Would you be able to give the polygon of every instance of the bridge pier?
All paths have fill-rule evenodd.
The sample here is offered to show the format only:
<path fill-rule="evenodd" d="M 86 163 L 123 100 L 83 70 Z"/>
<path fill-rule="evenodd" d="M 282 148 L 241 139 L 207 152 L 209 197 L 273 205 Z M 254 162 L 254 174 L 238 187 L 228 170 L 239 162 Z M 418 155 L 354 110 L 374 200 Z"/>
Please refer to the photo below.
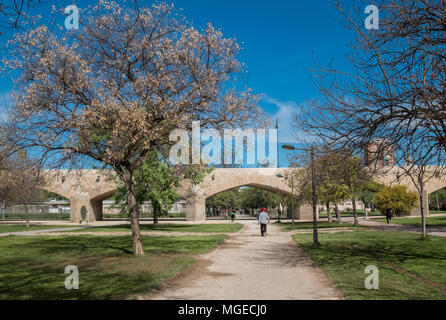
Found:
<path fill-rule="evenodd" d="M 295 218 L 296 218 L 299 220 L 313 220 L 313 209 L 312 205 L 308 204 L 304 204 L 297 208 L 297 217 L 295 214 Z M 317 210 L 317 220 L 319 217 L 319 213 Z"/>
<path fill-rule="evenodd" d="M 88 222 L 94 222 L 102 219 L 102 201 L 98 200 L 92 200 L 85 196 L 83 197 L 76 197 L 70 200 L 70 222 L 80 223 L 81 219 L 81 210 L 82 206 L 85 206 L 87 210 L 87 218 L 86 218 Z"/>
<path fill-rule="evenodd" d="M 206 199 L 202 197 L 199 197 L 192 200 L 188 200 L 187 202 L 186 209 L 186 221 L 199 222 L 201 222 L 206 221 L 206 209 L 205 202 L 206 204 Z"/>
<path fill-rule="evenodd" d="M 427 217 L 429 214 L 429 195 L 427 191 L 425 191 L 423 197 L 423 201 L 424 203 L 423 208 L 424 206 L 424 211 Z M 412 209 L 410 213 L 410 216 L 419 216 L 421 215 L 420 206 L 420 201 L 419 198 L 417 202 L 418 206 L 418 207 Z"/>

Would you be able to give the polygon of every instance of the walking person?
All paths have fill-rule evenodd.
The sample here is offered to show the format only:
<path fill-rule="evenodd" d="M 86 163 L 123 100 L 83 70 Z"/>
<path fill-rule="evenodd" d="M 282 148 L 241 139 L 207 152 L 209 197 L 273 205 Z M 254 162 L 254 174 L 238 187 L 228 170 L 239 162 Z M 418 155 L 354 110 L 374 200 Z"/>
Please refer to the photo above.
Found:
<path fill-rule="evenodd" d="M 385 210 L 385 214 L 387 222 L 388 225 L 392 219 L 392 209 L 388 207 Z"/>
<path fill-rule="evenodd" d="M 231 214 L 231 222 L 234 222 L 236 214 L 234 209 Z"/>
<path fill-rule="evenodd" d="M 259 215 L 259 222 L 260 226 L 261 234 L 262 237 L 266 237 L 267 228 L 267 224 L 270 220 L 265 208 L 262 208 L 262 210 Z"/>

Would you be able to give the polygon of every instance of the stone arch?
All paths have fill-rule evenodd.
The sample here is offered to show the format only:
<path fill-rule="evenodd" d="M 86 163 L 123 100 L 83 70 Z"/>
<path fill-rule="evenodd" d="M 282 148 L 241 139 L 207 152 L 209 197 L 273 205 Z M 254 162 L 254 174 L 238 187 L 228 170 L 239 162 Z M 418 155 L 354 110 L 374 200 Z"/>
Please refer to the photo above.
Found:
<path fill-rule="evenodd" d="M 283 178 L 278 178 L 277 174 L 282 172 L 275 169 L 274 170 L 266 169 L 217 169 L 209 175 L 202 184 L 203 193 L 206 198 L 225 191 L 244 186 L 249 186 L 272 192 L 286 194 L 291 194 L 291 189 Z"/>
<path fill-rule="evenodd" d="M 202 221 L 206 219 L 206 214 L 205 203 L 206 199 L 214 195 L 225 191 L 244 186 L 248 186 L 264 190 L 275 193 L 286 194 L 291 194 L 291 189 L 285 179 L 277 177 L 279 173 L 283 175 L 286 173 L 284 169 L 277 169 L 263 168 L 249 169 L 244 168 L 240 169 L 217 169 L 211 172 L 195 190 L 196 195 L 188 199 L 187 214 L 187 220 L 192 221 Z M 294 218 L 304 220 L 312 220 L 312 207 L 308 204 L 302 204 L 300 207 L 296 206 L 294 212 Z"/>
<path fill-rule="evenodd" d="M 435 192 L 446 188 L 446 179 L 441 179 L 443 180 L 438 180 L 433 183 L 434 184 L 429 185 L 428 194 L 428 195 Z"/>
<path fill-rule="evenodd" d="M 243 187 L 251 187 L 253 188 L 262 190 L 283 195 L 291 195 L 291 190 L 286 190 L 283 188 L 277 188 L 267 185 L 255 183 L 250 183 L 248 184 L 237 184 L 234 186 L 228 188 L 226 187 L 222 187 L 217 190 L 213 190 L 210 194 L 210 192 L 206 192 L 205 195 L 206 199 L 208 198 L 227 191 Z"/>
<path fill-rule="evenodd" d="M 35 190 L 50 192 L 67 199 L 71 202 L 70 195 L 71 194 L 62 191 L 56 188 L 50 187 L 52 186 L 42 185 L 37 185 L 36 187 L 35 185 Z M 40 205 L 42 204 L 32 202 L 28 205 L 31 206 L 33 206 L 37 204 Z M 9 203 L 8 206 L 11 205 L 20 205 L 20 203 Z"/>
<path fill-rule="evenodd" d="M 209 198 L 225 192 L 227 191 L 234 190 L 238 189 L 242 187 L 249 187 L 255 189 L 261 190 L 280 195 L 284 195 L 286 196 L 291 195 L 291 190 L 286 190 L 283 188 L 274 188 L 270 186 L 261 184 L 251 183 L 253 184 L 243 185 L 238 185 L 232 188 L 223 190 L 221 191 L 208 196 L 206 196 L 205 200 L 209 199 Z M 295 213 L 295 217 L 298 218 L 300 213 L 299 209 L 298 211 L 296 200 L 296 203 L 295 201 L 296 207 L 294 211 Z M 295 192 L 295 200 L 297 199 L 297 195 Z"/>
<path fill-rule="evenodd" d="M 98 190 L 94 190 L 96 191 L 93 196 L 91 196 L 90 200 L 89 200 L 91 208 L 92 209 L 95 220 L 95 221 L 102 220 L 103 218 L 103 202 L 104 200 L 109 198 L 115 194 L 117 190 L 118 189 L 114 186 L 108 186 L 108 188 L 102 189 L 98 192 Z"/>
<path fill-rule="evenodd" d="M 70 200 L 71 194 L 65 190 L 57 188 L 51 185 L 41 185 L 37 186 L 37 190 L 38 189 L 46 191 L 57 194 L 66 198 Z"/>
<path fill-rule="evenodd" d="M 430 208 L 430 195 L 435 192 L 444 189 L 446 189 L 446 177 L 444 174 L 444 176 L 436 178 L 432 183 L 428 184 L 428 190 L 426 198 L 426 204 L 427 208 Z"/>

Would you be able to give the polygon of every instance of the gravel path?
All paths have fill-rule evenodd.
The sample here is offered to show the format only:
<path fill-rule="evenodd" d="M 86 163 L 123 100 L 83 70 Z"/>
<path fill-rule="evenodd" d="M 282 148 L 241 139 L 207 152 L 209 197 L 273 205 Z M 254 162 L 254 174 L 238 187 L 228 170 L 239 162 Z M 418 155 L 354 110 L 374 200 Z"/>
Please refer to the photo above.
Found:
<path fill-rule="evenodd" d="M 44 235 L 48 235 L 52 234 L 48 231 L 55 232 L 60 232 L 74 230 L 80 230 L 85 228 L 79 227 L 74 227 L 72 228 L 59 228 L 49 229 L 33 230 L 29 231 L 13 232 L 0 233 L 0 237 L 11 236 L 9 235 L 26 236 Z M 64 234 L 68 234 L 70 233 L 66 233 Z"/>
<path fill-rule="evenodd" d="M 377 229 L 389 231 L 399 231 L 415 233 L 421 233 L 421 228 L 419 227 L 410 226 L 390 223 L 390 224 L 375 221 L 372 219 L 366 220 L 362 218 L 358 221 L 361 226 L 366 226 L 373 227 Z M 440 227 L 431 226 L 427 228 L 427 234 L 430 235 L 446 237 L 446 227 Z M 353 222 L 353 218 L 348 218 L 343 221 Z M 421 218 L 420 219 L 421 222 Z"/>
<path fill-rule="evenodd" d="M 200 256 L 197 264 L 187 274 L 183 274 L 175 280 L 169 283 L 164 289 L 157 293 L 139 297 L 144 299 L 164 300 L 168 299 L 229 300 L 277 300 L 281 299 L 290 300 L 335 299 L 342 299 L 342 295 L 334 287 L 330 280 L 325 276 L 321 270 L 314 266 L 310 258 L 292 241 L 290 233 L 284 232 L 277 226 L 270 224 L 268 228 L 269 235 L 265 238 L 260 237 L 259 228 L 256 221 L 244 221 L 245 228 L 239 233 L 233 236 L 213 252 Z"/>

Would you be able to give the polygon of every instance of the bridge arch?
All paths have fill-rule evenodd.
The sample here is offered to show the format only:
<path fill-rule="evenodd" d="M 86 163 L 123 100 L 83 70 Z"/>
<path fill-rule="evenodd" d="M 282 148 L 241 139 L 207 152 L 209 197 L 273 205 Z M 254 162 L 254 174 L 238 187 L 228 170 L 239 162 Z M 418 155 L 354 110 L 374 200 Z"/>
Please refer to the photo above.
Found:
<path fill-rule="evenodd" d="M 261 168 L 247 169 L 249 168 L 231 169 L 216 169 L 206 176 L 203 182 L 191 188 L 186 185 L 180 188 L 180 193 L 187 202 L 186 212 L 188 221 L 204 221 L 206 217 L 205 202 L 206 198 L 221 192 L 243 186 L 249 186 L 281 194 L 291 194 L 291 189 L 286 180 L 277 176 L 279 173 L 285 175 L 287 169 Z M 77 223 L 81 220 L 80 210 L 83 205 L 87 208 L 88 215 L 87 219 L 91 222 L 102 219 L 102 201 L 115 193 L 117 189 L 116 181 L 110 179 L 110 173 L 97 170 L 83 170 L 74 174 L 63 170 L 48 172 L 48 177 L 42 187 L 49 191 L 58 193 L 70 200 L 71 211 L 70 220 Z M 304 204 L 300 208 L 296 208 L 295 217 L 299 219 L 312 219 L 312 209 L 310 205 Z"/>
<path fill-rule="evenodd" d="M 283 178 L 278 177 L 278 174 L 285 175 L 287 169 L 256 168 L 252 169 L 242 168 L 244 169 L 216 169 L 206 176 L 203 182 L 197 188 L 195 197 L 187 199 L 188 204 L 186 210 L 187 220 L 192 221 L 202 221 L 206 219 L 206 199 L 220 193 L 233 189 L 245 186 L 251 187 L 275 193 L 287 195 L 291 195 L 291 189 L 287 181 Z M 296 207 L 293 214 L 296 219 L 308 220 L 312 220 L 312 207 L 308 204 L 304 204 Z"/>

